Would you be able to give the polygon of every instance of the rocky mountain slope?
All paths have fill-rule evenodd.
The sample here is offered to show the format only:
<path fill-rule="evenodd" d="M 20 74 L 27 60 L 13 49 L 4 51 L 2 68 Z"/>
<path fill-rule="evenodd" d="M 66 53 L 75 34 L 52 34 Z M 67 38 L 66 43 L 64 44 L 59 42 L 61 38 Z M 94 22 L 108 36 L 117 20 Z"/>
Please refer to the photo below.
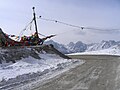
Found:
<path fill-rule="evenodd" d="M 40 59 L 42 58 L 38 55 L 44 53 L 50 54 L 54 54 L 64 58 L 68 58 L 67 59 L 69 58 L 63 54 L 56 49 L 55 49 L 53 45 L 44 45 L 42 46 L 37 46 L 25 47 L 27 46 L 23 47 L 19 47 L 15 46 L 17 47 L 12 47 L 0 48 L 0 63 L 5 62 L 9 63 L 10 62 L 12 61 L 14 63 L 18 60 L 22 60 L 20 59 L 25 58 L 32 57 L 36 59 Z"/>

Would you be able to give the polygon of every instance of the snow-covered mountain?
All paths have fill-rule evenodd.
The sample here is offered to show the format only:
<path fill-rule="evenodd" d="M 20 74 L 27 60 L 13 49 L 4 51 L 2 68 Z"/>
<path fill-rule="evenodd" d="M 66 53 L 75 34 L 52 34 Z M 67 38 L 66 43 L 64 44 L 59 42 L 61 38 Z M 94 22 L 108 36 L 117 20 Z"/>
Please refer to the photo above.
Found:
<path fill-rule="evenodd" d="M 92 51 L 88 51 L 80 53 L 73 53 L 68 55 L 115 55 L 120 56 L 120 44 L 117 45 L 115 45 L 109 48 L 100 50 Z"/>
<path fill-rule="evenodd" d="M 50 44 L 54 45 L 55 48 L 61 52 L 66 54 L 71 53 L 73 52 L 71 51 L 67 48 L 66 47 L 65 45 L 61 44 L 58 43 L 52 40 L 48 40 L 50 41 L 45 42 L 45 44 Z"/>
<path fill-rule="evenodd" d="M 96 43 L 86 44 L 80 41 L 76 42 L 77 43 L 70 42 L 70 43 L 66 45 L 60 44 L 51 40 L 45 43 L 49 44 L 53 44 L 55 48 L 59 50 L 60 51 L 65 54 L 72 53 L 83 52 L 94 51 L 106 49 L 114 47 L 114 46 L 117 47 L 120 45 L 120 41 L 116 41 L 112 40 L 106 41 L 104 40 L 99 43 Z"/>
<path fill-rule="evenodd" d="M 86 51 L 94 51 L 98 50 L 107 49 L 115 45 L 118 45 L 120 43 L 113 40 L 105 41 L 104 40 L 99 43 L 94 44 L 90 46 L 89 45 Z"/>
<path fill-rule="evenodd" d="M 67 48 L 71 51 L 76 53 L 77 52 L 84 52 L 87 48 L 87 44 L 84 43 L 80 41 L 79 41 L 75 43 L 71 42 L 65 47 Z"/>
<path fill-rule="evenodd" d="M 83 43 L 84 42 L 79 41 L 75 43 L 71 42 L 67 45 L 60 44 L 56 42 L 55 42 L 52 40 L 45 42 L 45 44 L 53 44 L 56 49 L 65 54 L 72 53 L 80 52 L 84 52 L 87 48 L 87 44 Z"/>

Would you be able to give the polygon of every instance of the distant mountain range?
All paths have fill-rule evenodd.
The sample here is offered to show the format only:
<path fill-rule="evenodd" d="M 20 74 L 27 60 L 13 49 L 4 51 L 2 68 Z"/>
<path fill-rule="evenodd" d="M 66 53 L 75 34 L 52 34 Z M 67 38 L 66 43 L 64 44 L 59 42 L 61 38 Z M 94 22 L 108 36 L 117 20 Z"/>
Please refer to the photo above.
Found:
<path fill-rule="evenodd" d="M 96 43 L 86 44 L 80 41 L 76 42 L 77 43 L 70 42 L 70 43 L 66 45 L 60 44 L 56 42 L 55 42 L 52 40 L 45 42 L 47 44 L 53 44 L 55 48 L 59 50 L 61 52 L 65 54 L 72 53 L 84 52 L 93 51 L 101 50 L 110 48 L 115 47 L 117 48 L 117 46 L 120 46 L 120 41 L 116 41 L 112 40 L 106 41 L 104 40 L 99 43 Z"/>

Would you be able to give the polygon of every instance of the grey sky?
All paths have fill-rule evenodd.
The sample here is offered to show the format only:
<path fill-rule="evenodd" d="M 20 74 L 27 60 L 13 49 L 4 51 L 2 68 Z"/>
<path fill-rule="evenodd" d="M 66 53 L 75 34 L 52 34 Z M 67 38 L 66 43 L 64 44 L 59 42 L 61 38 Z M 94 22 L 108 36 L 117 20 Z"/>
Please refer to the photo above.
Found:
<path fill-rule="evenodd" d="M 119 20 L 120 14 L 120 0 L 1 0 L 0 3 L 0 26 L 6 33 L 10 34 L 14 34 L 19 35 L 20 31 L 26 26 L 26 24 L 30 22 L 32 18 L 32 7 L 35 6 L 36 8 L 36 12 L 38 16 L 40 15 L 45 18 L 55 19 L 57 20 L 64 21 L 64 22 L 80 26 L 103 28 L 111 29 L 112 28 L 116 28 L 120 29 L 120 18 Z M 97 42 L 103 40 L 110 40 L 108 39 L 120 40 L 119 35 L 120 37 L 120 32 L 109 31 L 105 31 L 85 30 L 83 31 L 76 28 L 71 27 L 59 24 L 48 22 L 42 20 L 38 20 L 39 32 L 46 35 L 53 34 L 58 34 L 58 36 L 52 39 L 54 40 L 63 43 L 67 43 L 71 41 L 73 41 L 75 42 L 80 40 L 81 41 L 88 43 L 93 42 Z"/>

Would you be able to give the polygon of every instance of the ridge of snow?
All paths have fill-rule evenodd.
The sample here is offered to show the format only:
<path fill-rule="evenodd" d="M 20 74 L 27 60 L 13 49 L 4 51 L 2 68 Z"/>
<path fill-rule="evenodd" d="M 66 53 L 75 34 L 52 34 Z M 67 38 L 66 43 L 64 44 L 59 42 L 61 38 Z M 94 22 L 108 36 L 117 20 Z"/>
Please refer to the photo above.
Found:
<path fill-rule="evenodd" d="M 118 45 L 116 45 L 110 48 L 101 50 L 93 51 L 89 51 L 81 53 L 72 53 L 67 55 L 115 55 L 120 56 L 120 46 Z"/>

